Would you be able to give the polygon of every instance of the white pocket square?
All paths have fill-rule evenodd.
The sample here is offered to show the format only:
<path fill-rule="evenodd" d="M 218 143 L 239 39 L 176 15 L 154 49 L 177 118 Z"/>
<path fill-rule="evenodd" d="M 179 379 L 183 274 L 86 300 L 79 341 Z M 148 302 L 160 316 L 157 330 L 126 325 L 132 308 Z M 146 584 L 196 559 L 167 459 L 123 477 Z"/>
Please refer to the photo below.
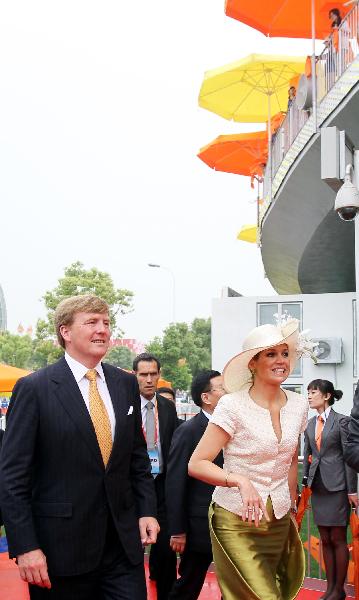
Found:
<path fill-rule="evenodd" d="M 131 405 L 128 411 L 127 416 L 131 415 L 133 412 L 133 406 Z"/>

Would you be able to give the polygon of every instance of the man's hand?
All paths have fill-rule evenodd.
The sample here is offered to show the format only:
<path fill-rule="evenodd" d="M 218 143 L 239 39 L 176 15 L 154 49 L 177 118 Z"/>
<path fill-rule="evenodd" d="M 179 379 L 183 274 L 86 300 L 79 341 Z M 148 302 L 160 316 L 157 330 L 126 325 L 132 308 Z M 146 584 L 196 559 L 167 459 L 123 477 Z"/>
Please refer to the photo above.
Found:
<path fill-rule="evenodd" d="M 179 552 L 181 554 L 184 552 L 186 543 L 186 534 L 184 533 L 185 534 L 174 535 L 170 537 L 170 545 L 171 549 L 175 552 Z"/>
<path fill-rule="evenodd" d="M 141 541 L 142 545 L 145 546 L 156 543 L 158 533 L 159 533 L 160 529 L 159 525 L 156 519 L 152 517 L 141 517 L 139 520 L 139 526 Z"/>
<path fill-rule="evenodd" d="M 355 494 L 348 494 L 348 498 L 349 502 L 350 503 L 352 508 L 358 508 L 359 501 L 358 500 L 358 495 L 354 493 Z"/>
<path fill-rule="evenodd" d="M 40 549 L 34 550 L 17 556 L 17 562 L 22 580 L 30 584 L 38 585 L 40 587 L 47 588 L 51 588 L 51 584 L 48 573 L 46 557 Z"/>

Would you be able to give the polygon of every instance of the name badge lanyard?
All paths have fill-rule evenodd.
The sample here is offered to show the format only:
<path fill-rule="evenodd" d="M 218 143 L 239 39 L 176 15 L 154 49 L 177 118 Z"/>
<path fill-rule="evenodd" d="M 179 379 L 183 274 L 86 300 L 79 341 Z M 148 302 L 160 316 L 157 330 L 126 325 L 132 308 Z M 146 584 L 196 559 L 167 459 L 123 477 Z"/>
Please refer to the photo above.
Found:
<path fill-rule="evenodd" d="M 154 447 L 157 448 L 158 434 L 159 425 L 158 414 L 158 410 L 157 401 L 154 405 L 155 421 L 155 434 Z M 147 444 L 147 438 L 146 431 L 142 422 L 142 428 L 143 434 L 146 442 Z"/>

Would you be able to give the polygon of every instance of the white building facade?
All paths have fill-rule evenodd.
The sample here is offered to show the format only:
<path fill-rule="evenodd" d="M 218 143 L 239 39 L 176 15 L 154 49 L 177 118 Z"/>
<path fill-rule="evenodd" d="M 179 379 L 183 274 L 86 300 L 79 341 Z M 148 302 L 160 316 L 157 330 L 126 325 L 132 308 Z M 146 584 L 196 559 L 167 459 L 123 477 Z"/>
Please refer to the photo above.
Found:
<path fill-rule="evenodd" d="M 241 351 L 243 341 L 251 329 L 265 323 L 274 322 L 273 314 L 287 313 L 300 320 L 301 329 L 310 329 L 312 337 L 319 341 L 322 352 L 320 362 L 316 365 L 308 358 L 301 359 L 295 370 L 285 383 L 285 386 L 305 395 L 308 383 L 312 380 L 319 378 L 331 380 L 335 388 L 343 390 L 343 398 L 336 406 L 336 410 L 344 414 L 350 414 L 355 386 L 358 378 L 356 326 L 356 293 L 334 293 L 332 294 L 308 294 L 266 297 L 223 297 L 212 301 L 212 365 L 214 369 L 222 371 L 227 361 Z"/>

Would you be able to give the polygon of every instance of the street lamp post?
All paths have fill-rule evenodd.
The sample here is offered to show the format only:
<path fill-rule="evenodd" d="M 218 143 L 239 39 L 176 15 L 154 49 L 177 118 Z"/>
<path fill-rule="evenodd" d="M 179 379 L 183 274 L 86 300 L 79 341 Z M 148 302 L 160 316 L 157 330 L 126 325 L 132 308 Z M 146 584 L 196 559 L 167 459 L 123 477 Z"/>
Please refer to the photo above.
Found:
<path fill-rule="evenodd" d="M 172 289 L 173 293 L 172 312 L 173 323 L 177 322 L 176 321 L 176 294 L 175 277 L 173 271 L 167 267 L 159 264 L 152 263 L 148 263 L 148 267 L 155 268 L 160 268 L 169 272 L 172 278 Z"/>

